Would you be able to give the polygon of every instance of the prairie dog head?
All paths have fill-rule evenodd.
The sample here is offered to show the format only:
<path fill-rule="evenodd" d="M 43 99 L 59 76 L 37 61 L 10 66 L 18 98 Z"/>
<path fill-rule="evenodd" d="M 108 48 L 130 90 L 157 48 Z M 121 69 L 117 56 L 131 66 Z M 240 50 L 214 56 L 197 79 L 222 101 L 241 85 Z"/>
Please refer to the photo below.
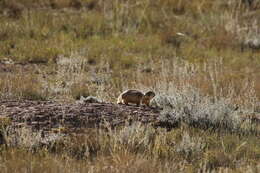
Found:
<path fill-rule="evenodd" d="M 148 107 L 150 102 L 150 101 L 154 96 L 155 98 L 155 93 L 153 91 L 149 91 L 145 93 L 142 99 L 142 103 L 147 105 Z"/>

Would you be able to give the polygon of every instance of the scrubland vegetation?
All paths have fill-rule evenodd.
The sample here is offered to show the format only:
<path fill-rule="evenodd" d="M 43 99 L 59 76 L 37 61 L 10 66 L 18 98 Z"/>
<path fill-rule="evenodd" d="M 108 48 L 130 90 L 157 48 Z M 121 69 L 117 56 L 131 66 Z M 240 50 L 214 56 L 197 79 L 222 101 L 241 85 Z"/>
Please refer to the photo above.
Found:
<path fill-rule="evenodd" d="M 8 134 L 8 120 L 0 118 L 0 140 L 5 137 L 5 144 L 0 146 L 0 172 L 260 172 L 260 157 L 259 122 L 245 120 L 240 117 L 259 115 L 260 81 L 260 42 L 259 19 L 260 1 L 254 0 L 108 0 L 0 0 L 0 99 L 56 100 L 64 102 L 73 102 L 81 96 L 93 95 L 107 102 L 115 103 L 118 94 L 129 87 L 144 90 L 154 90 L 157 94 L 152 104 L 164 108 L 160 119 L 171 124 L 182 122 L 177 127 L 169 131 L 160 128 L 156 129 L 149 125 L 143 126 L 138 123 L 116 129 L 87 129 L 80 135 L 63 136 L 56 133 L 57 140 L 40 144 L 39 134 L 23 129 L 16 132 L 14 136 Z"/>

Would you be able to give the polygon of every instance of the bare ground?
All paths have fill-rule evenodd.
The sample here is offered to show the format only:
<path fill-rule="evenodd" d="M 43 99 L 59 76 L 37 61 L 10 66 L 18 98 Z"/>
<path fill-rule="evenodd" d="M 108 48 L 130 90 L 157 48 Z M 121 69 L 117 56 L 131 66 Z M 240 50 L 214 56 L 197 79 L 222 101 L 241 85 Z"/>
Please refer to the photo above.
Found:
<path fill-rule="evenodd" d="M 134 106 L 120 105 L 109 103 L 59 103 L 51 101 L 29 101 L 23 100 L 21 101 L 0 101 L 0 117 L 4 116 L 10 118 L 12 123 L 12 126 L 17 127 L 29 127 L 33 130 L 38 130 L 49 131 L 56 128 L 61 128 L 61 127 L 70 129 L 99 127 L 101 126 L 108 125 L 111 127 L 122 125 L 126 123 L 130 123 L 133 121 L 137 121 L 141 122 L 145 124 L 152 123 L 156 122 L 159 116 L 160 110 L 155 108 L 151 108 L 142 106 L 140 107 Z"/>

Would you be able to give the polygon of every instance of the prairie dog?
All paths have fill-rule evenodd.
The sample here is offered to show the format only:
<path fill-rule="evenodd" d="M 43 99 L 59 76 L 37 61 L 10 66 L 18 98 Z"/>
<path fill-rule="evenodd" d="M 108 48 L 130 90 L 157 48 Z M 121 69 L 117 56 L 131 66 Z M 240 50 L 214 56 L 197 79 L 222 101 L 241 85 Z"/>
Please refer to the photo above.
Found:
<path fill-rule="evenodd" d="M 140 91 L 136 90 L 127 90 L 120 94 L 117 100 L 117 104 L 123 104 L 128 105 L 128 103 L 132 103 L 137 105 L 138 107 L 140 104 L 144 104 L 148 106 L 149 106 L 150 101 L 155 95 L 156 94 L 152 91 L 149 91 L 144 94 Z"/>

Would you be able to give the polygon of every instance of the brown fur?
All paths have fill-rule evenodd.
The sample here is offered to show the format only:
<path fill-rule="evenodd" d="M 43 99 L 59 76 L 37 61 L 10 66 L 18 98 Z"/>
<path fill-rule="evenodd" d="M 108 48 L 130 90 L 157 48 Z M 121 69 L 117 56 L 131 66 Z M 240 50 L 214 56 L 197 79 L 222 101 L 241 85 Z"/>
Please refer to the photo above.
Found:
<path fill-rule="evenodd" d="M 155 95 L 155 93 L 151 91 L 148 92 L 144 94 L 140 91 L 136 90 L 127 90 L 120 94 L 120 95 L 117 100 L 117 103 L 120 104 L 124 104 L 128 105 L 128 103 L 136 104 L 138 107 L 140 104 L 144 104 L 148 106 L 149 106 L 150 101 Z"/>
<path fill-rule="evenodd" d="M 144 104 L 148 106 L 149 106 L 150 102 L 150 101 L 155 95 L 156 94 L 152 91 L 147 91 L 149 92 L 146 92 L 142 99 L 142 104 Z"/>

